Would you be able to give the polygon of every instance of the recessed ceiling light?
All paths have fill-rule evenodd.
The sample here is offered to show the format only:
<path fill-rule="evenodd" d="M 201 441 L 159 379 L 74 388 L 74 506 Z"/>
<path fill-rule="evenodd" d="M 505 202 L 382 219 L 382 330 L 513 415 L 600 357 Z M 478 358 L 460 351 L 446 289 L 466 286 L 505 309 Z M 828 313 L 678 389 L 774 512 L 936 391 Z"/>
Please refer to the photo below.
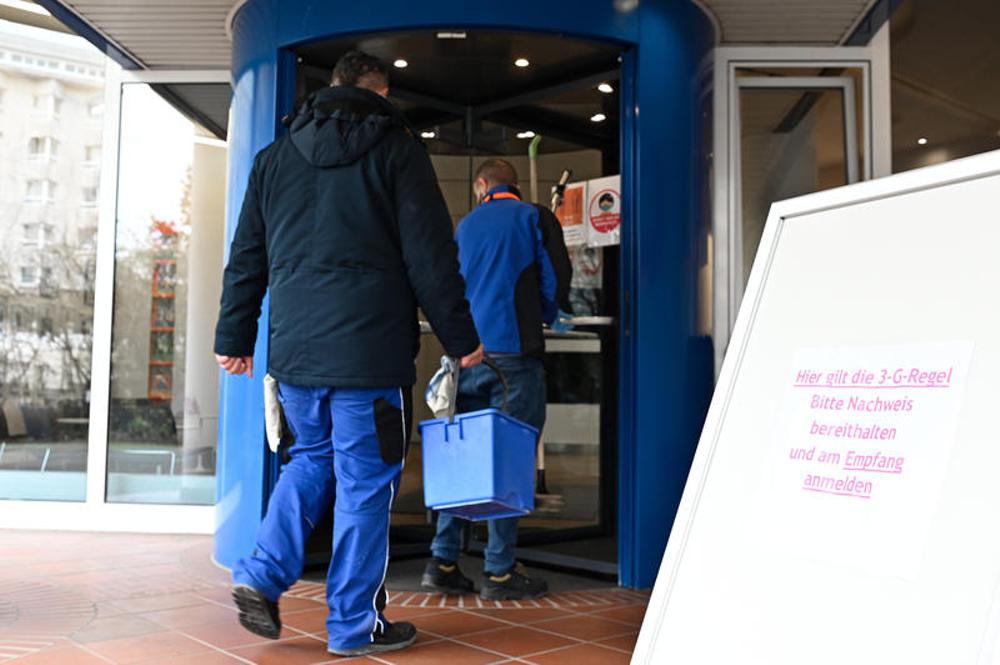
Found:
<path fill-rule="evenodd" d="M 590 117 L 590 121 L 597 123 L 602 122 L 606 120 L 606 115 L 602 113 L 598 113 Z"/>
<path fill-rule="evenodd" d="M 408 66 L 408 62 L 404 59 L 396 59 L 393 64 L 397 68 L 402 69 L 407 67 Z"/>
<path fill-rule="evenodd" d="M 425 139 L 432 139 L 436 138 L 436 132 L 432 131 L 425 131 L 421 132 L 421 137 Z"/>
<path fill-rule="evenodd" d="M 928 139 L 924 137 L 920 137 L 919 139 L 918 137 L 917 143 L 920 145 L 925 145 L 928 143 Z"/>
<path fill-rule="evenodd" d="M 437 39 L 465 39 L 467 36 L 466 32 L 462 31 L 443 31 L 437 33 Z"/>
<path fill-rule="evenodd" d="M 525 58 L 519 58 L 514 61 L 515 66 L 522 68 L 528 67 L 531 63 Z"/>
<path fill-rule="evenodd" d="M 605 94 L 611 94 L 614 90 L 613 86 L 606 82 L 602 82 L 596 87 L 599 91 Z"/>
<path fill-rule="evenodd" d="M 536 136 L 535 132 L 529 130 L 527 131 L 520 132 L 516 134 L 517 138 L 522 139 L 528 139 L 532 138 Z"/>

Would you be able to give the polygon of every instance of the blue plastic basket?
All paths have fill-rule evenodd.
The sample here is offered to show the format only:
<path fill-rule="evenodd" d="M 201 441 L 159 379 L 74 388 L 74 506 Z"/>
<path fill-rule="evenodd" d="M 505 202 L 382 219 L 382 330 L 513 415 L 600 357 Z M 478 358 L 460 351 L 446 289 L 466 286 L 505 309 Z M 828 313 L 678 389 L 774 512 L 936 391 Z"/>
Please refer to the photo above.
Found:
<path fill-rule="evenodd" d="M 474 521 L 525 515 L 534 510 L 534 486 L 538 430 L 496 409 L 488 409 L 456 415 L 453 422 L 445 418 L 421 422 L 425 504 L 429 508 Z"/>

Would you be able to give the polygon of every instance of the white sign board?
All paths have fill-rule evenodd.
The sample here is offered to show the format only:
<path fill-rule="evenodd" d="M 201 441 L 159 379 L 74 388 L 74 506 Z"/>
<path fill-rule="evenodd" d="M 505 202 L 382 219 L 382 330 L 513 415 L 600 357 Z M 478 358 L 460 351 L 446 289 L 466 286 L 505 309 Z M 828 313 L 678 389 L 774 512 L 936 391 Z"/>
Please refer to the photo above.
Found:
<path fill-rule="evenodd" d="M 772 209 L 632 662 L 680 665 L 843 665 L 1000 665 L 1000 337 L 1000 211 L 1000 152 L 774 204 Z"/>

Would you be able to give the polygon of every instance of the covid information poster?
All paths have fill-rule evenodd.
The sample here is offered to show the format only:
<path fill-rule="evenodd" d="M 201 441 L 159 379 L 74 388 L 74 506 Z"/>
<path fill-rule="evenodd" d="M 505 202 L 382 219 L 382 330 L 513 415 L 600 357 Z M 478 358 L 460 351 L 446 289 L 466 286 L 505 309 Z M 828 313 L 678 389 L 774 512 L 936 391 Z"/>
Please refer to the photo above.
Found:
<path fill-rule="evenodd" d="M 566 187 L 562 201 L 555 213 L 563 229 L 565 244 L 569 247 L 573 247 L 585 245 L 587 241 L 587 228 L 584 223 L 584 208 L 587 189 L 587 183 L 572 183 Z"/>
<path fill-rule="evenodd" d="M 911 579 L 919 569 L 931 516 L 938 502 L 955 442 L 957 423 L 974 343 L 960 342 L 867 347 L 804 348 L 797 351 L 787 374 L 764 486 L 765 540 L 774 551 L 800 556 L 838 566 L 853 566 L 870 573 Z"/>

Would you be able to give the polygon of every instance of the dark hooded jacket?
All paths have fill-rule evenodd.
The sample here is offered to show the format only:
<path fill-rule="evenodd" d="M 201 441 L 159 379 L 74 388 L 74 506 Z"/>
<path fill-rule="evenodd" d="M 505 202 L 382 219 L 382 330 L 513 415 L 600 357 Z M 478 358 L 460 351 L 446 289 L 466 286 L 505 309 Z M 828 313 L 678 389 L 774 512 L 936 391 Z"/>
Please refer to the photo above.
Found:
<path fill-rule="evenodd" d="M 393 105 L 370 91 L 350 87 L 330 87 L 314 93 L 295 115 L 288 134 L 258 153 L 253 166 L 225 272 L 215 353 L 231 356 L 252 356 L 262 300 L 269 287 L 269 373 L 281 382 L 306 386 L 373 387 L 408 386 L 415 382 L 414 359 L 419 349 L 418 306 L 422 309 L 448 354 L 459 358 L 474 351 L 479 343 L 459 269 L 451 221 L 428 155 Z"/>

